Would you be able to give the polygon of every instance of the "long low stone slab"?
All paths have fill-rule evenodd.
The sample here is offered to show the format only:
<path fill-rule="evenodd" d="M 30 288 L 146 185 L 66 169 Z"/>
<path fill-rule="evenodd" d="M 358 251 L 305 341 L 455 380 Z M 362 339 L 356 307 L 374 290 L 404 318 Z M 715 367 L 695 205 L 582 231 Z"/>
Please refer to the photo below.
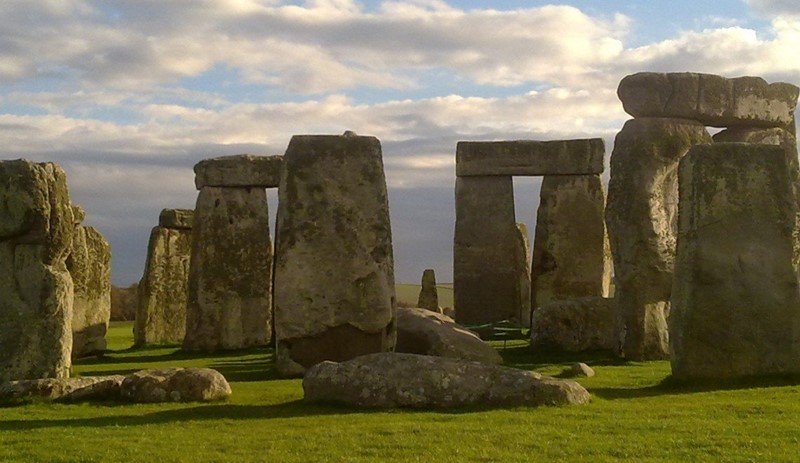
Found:
<path fill-rule="evenodd" d="M 626 76 L 619 84 L 618 95 L 626 112 L 635 117 L 666 117 L 696 120 L 708 126 L 723 127 L 733 126 L 770 127 L 793 125 L 795 109 L 800 91 L 797 86 L 783 82 L 769 84 L 761 77 L 749 77 L 727 78 L 717 75 L 694 73 L 660 73 L 644 72 Z"/>
<path fill-rule="evenodd" d="M 603 140 L 599 138 L 587 139 L 544 141 L 521 140 L 513 141 L 486 141 L 472 142 L 462 141 L 457 143 L 456 168 L 456 176 L 515 176 L 568 175 L 599 174 L 603 172 L 605 148 Z"/>
<path fill-rule="evenodd" d="M 204 187 L 254 187 L 271 188 L 278 187 L 283 163 L 283 156 L 259 156 L 243 154 L 243 155 L 226 156 L 203 160 L 194 166 L 196 188 L 199 190 Z"/>

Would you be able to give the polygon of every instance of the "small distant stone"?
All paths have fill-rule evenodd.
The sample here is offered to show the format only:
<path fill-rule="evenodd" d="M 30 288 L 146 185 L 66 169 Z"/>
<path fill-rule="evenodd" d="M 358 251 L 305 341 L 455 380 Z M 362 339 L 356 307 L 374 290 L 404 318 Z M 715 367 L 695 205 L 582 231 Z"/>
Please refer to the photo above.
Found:
<path fill-rule="evenodd" d="M 207 368 L 168 368 L 153 370 L 143 370 L 129 375 L 122 381 L 121 390 L 122 398 L 138 403 L 147 403 L 173 401 L 191 402 L 196 401 L 208 402 L 226 399 L 232 392 L 229 384 L 222 374 L 215 370 Z"/>
<path fill-rule="evenodd" d="M 346 130 L 343 134 L 342 136 L 347 137 L 356 137 L 357 135 L 354 131 L 348 130 Z"/>
<path fill-rule="evenodd" d="M 587 377 L 595 377 L 595 371 L 591 367 L 584 363 L 575 363 L 568 369 L 564 372 L 570 377 L 580 377 L 578 376 Z"/>

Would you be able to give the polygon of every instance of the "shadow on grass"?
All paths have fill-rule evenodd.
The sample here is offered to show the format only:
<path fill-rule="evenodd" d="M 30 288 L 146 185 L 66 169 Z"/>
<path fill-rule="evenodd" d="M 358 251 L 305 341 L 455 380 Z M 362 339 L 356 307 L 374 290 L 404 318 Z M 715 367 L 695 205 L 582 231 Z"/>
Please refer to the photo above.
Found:
<path fill-rule="evenodd" d="M 617 366 L 626 365 L 628 362 L 615 356 L 609 352 L 603 351 L 572 353 L 557 351 L 552 351 L 542 350 L 532 351 L 528 345 L 520 345 L 499 350 L 505 365 L 511 367 L 530 370 L 537 370 L 542 368 L 560 364 L 567 366 L 576 363 L 581 362 L 591 366 Z"/>
<path fill-rule="evenodd" d="M 800 385 L 800 375 L 792 375 L 790 376 L 770 376 L 752 377 L 729 380 L 697 380 L 693 381 L 677 380 L 671 376 L 655 385 L 641 388 L 589 388 L 590 393 L 599 397 L 610 400 L 643 398 L 667 395 L 677 395 L 721 391 L 728 391 L 777 387 L 795 386 Z"/>
<path fill-rule="evenodd" d="M 177 422 L 215 420 L 227 419 L 232 420 L 246 420 L 279 419 L 311 416 L 334 415 L 342 415 L 365 412 L 361 410 L 354 410 L 336 406 L 306 404 L 298 400 L 274 405 L 254 405 L 216 404 L 202 405 L 189 408 L 172 409 L 139 415 L 106 416 L 72 419 L 0 420 L 0 431 L 16 431 L 58 427 L 68 428 L 77 427 L 97 427 L 138 426 L 156 424 L 165 424 Z M 97 405 L 112 407 L 130 407 L 130 404 L 107 403 L 96 402 Z"/>

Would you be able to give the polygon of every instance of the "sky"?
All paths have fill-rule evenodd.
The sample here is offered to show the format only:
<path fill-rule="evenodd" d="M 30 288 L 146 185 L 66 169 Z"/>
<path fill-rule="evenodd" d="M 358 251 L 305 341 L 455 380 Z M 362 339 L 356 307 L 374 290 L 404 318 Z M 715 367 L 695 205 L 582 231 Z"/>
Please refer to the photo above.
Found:
<path fill-rule="evenodd" d="M 292 134 L 339 134 L 347 130 L 381 139 L 389 191 L 397 281 L 417 282 L 425 268 L 435 268 L 439 282 L 452 281 L 452 246 L 454 222 L 455 147 L 458 140 L 604 138 L 609 156 L 615 135 L 627 118 L 616 96 L 616 86 L 625 75 L 641 71 L 685 71 L 714 73 L 730 77 L 755 74 L 771 81 L 800 82 L 800 2 L 796 0 L 588 0 L 567 2 L 448 0 L 3 0 L 0 4 L 0 158 L 57 162 L 67 171 L 72 200 L 87 210 L 86 224 L 97 227 L 113 246 L 112 282 L 129 285 L 142 276 L 149 232 L 163 207 L 194 207 L 193 165 L 204 158 L 233 154 L 283 154 Z M 517 220 L 534 226 L 539 179 L 515 178 Z M 277 192 L 269 190 L 271 213 L 275 213 Z"/>

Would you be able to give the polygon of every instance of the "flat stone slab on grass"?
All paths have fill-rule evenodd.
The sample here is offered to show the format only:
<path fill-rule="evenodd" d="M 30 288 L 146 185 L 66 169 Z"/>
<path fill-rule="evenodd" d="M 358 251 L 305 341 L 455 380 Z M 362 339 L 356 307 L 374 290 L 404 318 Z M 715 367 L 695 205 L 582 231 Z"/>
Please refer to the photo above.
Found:
<path fill-rule="evenodd" d="M 587 139 L 544 141 L 521 140 L 511 141 L 462 141 L 457 143 L 456 168 L 456 176 L 479 176 L 510 175 L 529 176 L 598 174 L 603 172 L 605 148 L 601 138 Z"/>
<path fill-rule="evenodd" d="M 156 370 L 144 370 L 125 376 L 121 375 L 13 381 L 0 384 L 0 404 L 35 399 L 56 402 L 102 401 L 124 401 L 137 403 L 211 401 L 223 400 L 231 395 L 231 389 L 225 378 L 216 370 L 205 368 L 168 368 Z"/>
<path fill-rule="evenodd" d="M 502 359 L 498 352 L 488 344 L 481 340 L 479 336 L 461 325 L 456 324 L 454 320 L 443 314 L 420 308 L 397 308 L 397 343 L 394 352 L 418 354 L 467 360 L 491 364 L 502 364 Z"/>
<path fill-rule="evenodd" d="M 468 361 L 411 354 L 379 353 L 362 356 L 342 363 L 326 361 L 314 366 L 307 371 L 303 380 L 303 387 L 306 401 L 339 403 L 351 406 L 369 408 L 452 408 L 472 406 L 487 406 L 492 407 L 584 404 L 590 401 L 590 394 L 577 382 L 544 376 L 539 373 Z"/>
<path fill-rule="evenodd" d="M 763 127 L 783 127 L 794 123 L 794 112 L 798 98 L 799 87 L 786 83 L 768 83 L 759 77 L 740 77 L 731 79 L 715 75 L 694 73 L 660 73 L 645 72 L 626 76 L 619 84 L 618 95 L 626 112 L 635 117 L 669 117 L 695 120 L 709 126 L 720 127 L 736 126 Z"/>
<path fill-rule="evenodd" d="M 242 154 L 242 155 L 226 156 L 203 160 L 194 166 L 196 188 L 199 190 L 205 187 L 252 187 L 271 188 L 278 187 L 283 163 L 283 156 L 259 156 Z"/>

